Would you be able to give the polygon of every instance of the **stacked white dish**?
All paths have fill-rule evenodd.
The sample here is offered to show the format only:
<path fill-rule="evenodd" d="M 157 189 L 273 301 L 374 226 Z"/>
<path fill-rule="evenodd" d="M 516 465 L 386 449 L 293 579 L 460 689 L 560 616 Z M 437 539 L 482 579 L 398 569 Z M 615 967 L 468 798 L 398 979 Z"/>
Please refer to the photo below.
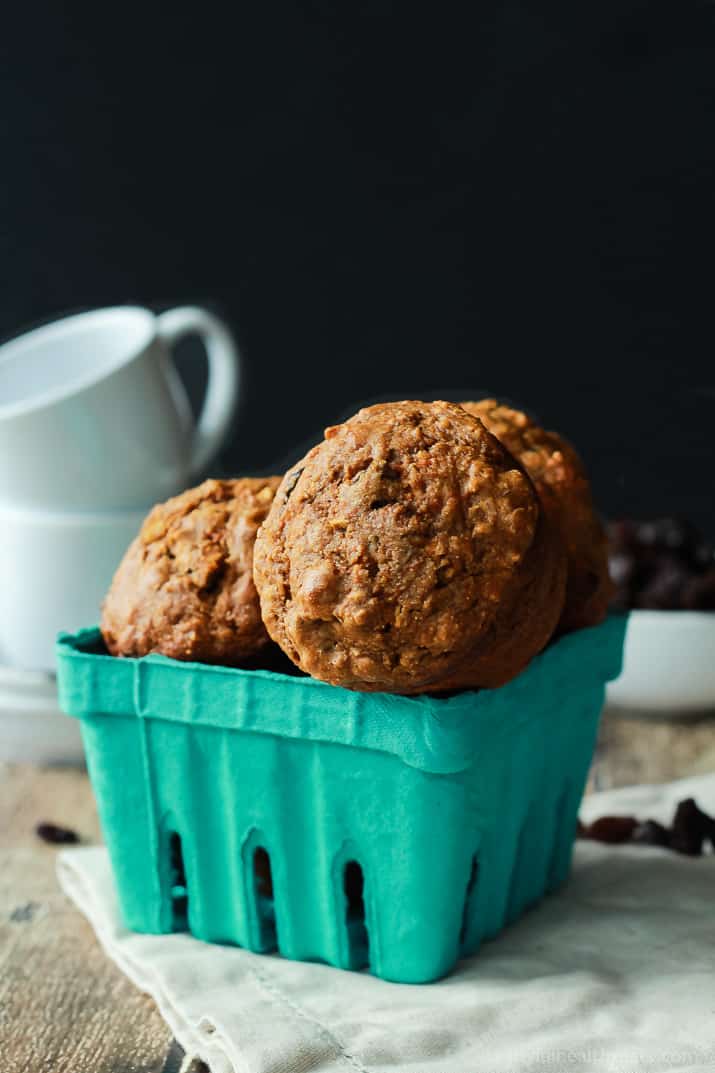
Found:
<path fill-rule="evenodd" d="M 40 764 L 74 764 L 82 760 L 81 742 L 76 721 L 60 711 L 57 701 L 57 690 L 54 675 L 39 671 L 19 671 L 0 665 L 0 757 L 7 762 L 31 761 Z"/>
<path fill-rule="evenodd" d="M 227 328 L 210 313 L 191 306 L 157 315 L 138 307 L 119 307 L 76 315 L 38 329 L 0 347 L 0 759 L 66 763 L 82 759 L 77 727 L 57 710 L 53 649 L 58 630 L 74 630 L 97 621 L 101 602 L 118 562 L 150 507 L 198 479 L 223 442 L 234 411 L 239 381 L 239 356 Z M 185 392 L 171 359 L 171 345 L 188 333 L 201 336 L 210 362 L 208 384 L 201 416 L 195 426 Z"/>

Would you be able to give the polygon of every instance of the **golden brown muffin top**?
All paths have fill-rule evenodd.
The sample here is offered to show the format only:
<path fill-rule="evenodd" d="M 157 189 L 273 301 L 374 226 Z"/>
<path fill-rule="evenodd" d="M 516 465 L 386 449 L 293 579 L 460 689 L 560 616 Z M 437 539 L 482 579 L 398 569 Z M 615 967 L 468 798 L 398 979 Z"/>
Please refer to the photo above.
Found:
<path fill-rule="evenodd" d="M 154 651 L 177 659 L 236 665 L 255 654 L 269 640 L 262 621 L 252 574 L 253 550 L 256 533 L 272 502 L 280 477 L 208 480 L 152 509 L 118 568 L 103 607 L 101 628 L 108 650 L 116 655 L 142 656 Z"/>
<path fill-rule="evenodd" d="M 612 590 L 608 572 L 606 533 L 594 507 L 590 484 L 583 463 L 574 447 L 559 434 L 544 429 L 524 413 L 490 398 L 461 404 L 468 412 L 482 421 L 492 434 L 498 438 L 524 467 L 533 481 L 549 518 L 564 541 L 569 559 L 566 602 L 560 626 L 561 631 L 597 624 L 605 617 Z"/>
<path fill-rule="evenodd" d="M 543 429 L 525 413 L 500 403 L 496 399 L 490 398 L 474 402 L 461 403 L 463 408 L 482 421 L 485 425 L 523 465 L 533 481 L 548 486 L 573 485 L 583 481 L 588 487 L 588 481 L 582 461 L 573 446 L 557 433 Z"/>
<path fill-rule="evenodd" d="M 343 424 L 326 429 L 325 438 L 285 475 L 255 544 L 254 571 L 266 629 L 301 669 L 323 680 L 351 688 L 409 693 L 425 691 L 478 652 L 482 655 L 497 643 L 522 587 L 532 581 L 536 564 L 532 552 L 541 523 L 541 509 L 531 481 L 485 425 L 454 403 L 405 401 L 367 407 Z"/>

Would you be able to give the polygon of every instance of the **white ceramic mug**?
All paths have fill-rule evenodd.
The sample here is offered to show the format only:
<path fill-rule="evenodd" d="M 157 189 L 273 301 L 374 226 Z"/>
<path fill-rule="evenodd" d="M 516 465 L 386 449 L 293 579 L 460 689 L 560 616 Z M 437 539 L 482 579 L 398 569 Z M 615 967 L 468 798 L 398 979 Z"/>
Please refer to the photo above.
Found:
<path fill-rule="evenodd" d="M 145 507 L 169 496 L 199 477 L 224 441 L 235 407 L 239 383 L 239 355 L 227 326 L 209 312 L 197 307 L 181 307 L 156 315 L 142 307 L 126 306 L 97 310 L 71 316 L 26 333 L 0 347 L 0 503 L 45 509 L 105 511 Z M 171 348 L 181 337 L 197 334 L 205 344 L 209 368 L 208 386 L 200 418 L 194 426 L 186 393 L 171 359 Z"/>

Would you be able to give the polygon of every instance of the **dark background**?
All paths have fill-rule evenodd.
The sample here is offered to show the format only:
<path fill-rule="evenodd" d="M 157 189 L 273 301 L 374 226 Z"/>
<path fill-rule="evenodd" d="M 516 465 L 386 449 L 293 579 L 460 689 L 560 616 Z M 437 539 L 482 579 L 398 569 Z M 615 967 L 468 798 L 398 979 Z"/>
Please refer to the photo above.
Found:
<path fill-rule="evenodd" d="M 712 354 L 715 143 L 715 5 L 682 0 L 655 2 L 420 4 L 267 4 L 116 9 L 45 1 L 4 16 L 0 44 L 0 336 L 79 307 L 134 301 L 160 308 L 187 301 L 209 303 L 235 327 L 247 366 L 243 399 L 225 466 L 243 472 L 278 467 L 360 400 L 391 396 L 505 394 L 573 438 L 588 460 L 602 508 L 612 515 L 679 513 L 693 518 L 715 535 L 711 442 L 715 389 Z"/>

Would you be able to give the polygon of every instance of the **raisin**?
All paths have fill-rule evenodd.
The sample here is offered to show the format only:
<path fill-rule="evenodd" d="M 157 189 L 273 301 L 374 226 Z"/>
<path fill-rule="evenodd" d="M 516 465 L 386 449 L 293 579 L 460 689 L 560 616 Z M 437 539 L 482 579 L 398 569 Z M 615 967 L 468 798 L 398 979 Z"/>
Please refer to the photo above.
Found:
<path fill-rule="evenodd" d="M 683 593 L 682 605 L 685 609 L 692 610 L 710 611 L 715 610 L 715 567 L 701 575 L 693 577 L 686 586 Z"/>
<path fill-rule="evenodd" d="M 693 798 L 687 798 L 678 804 L 672 823 L 670 838 L 670 845 L 673 850 L 679 853 L 692 856 L 698 856 L 702 854 L 703 844 L 706 838 L 712 838 L 713 824 L 712 818 L 700 810 Z"/>
<path fill-rule="evenodd" d="M 80 840 L 78 835 L 74 830 L 45 821 L 37 824 L 35 831 L 36 835 L 45 842 L 58 845 L 65 844 L 77 844 Z"/>
<path fill-rule="evenodd" d="M 686 565 L 665 556 L 657 556 L 655 571 L 650 580 L 642 589 L 636 605 L 640 608 L 660 610 L 677 610 L 682 606 L 683 594 L 690 579 L 691 575 Z"/>
<path fill-rule="evenodd" d="M 601 817 L 593 822 L 586 828 L 585 837 L 598 841 L 611 844 L 620 844 L 629 841 L 633 832 L 637 825 L 636 818 L 629 816 L 614 816 Z"/>
<path fill-rule="evenodd" d="M 622 521 L 608 523 L 609 567 L 614 585 L 613 608 L 619 610 L 634 608 L 665 610 L 715 610 L 715 558 L 712 544 L 703 538 L 692 524 L 680 519 L 667 517 L 643 522 Z"/>

